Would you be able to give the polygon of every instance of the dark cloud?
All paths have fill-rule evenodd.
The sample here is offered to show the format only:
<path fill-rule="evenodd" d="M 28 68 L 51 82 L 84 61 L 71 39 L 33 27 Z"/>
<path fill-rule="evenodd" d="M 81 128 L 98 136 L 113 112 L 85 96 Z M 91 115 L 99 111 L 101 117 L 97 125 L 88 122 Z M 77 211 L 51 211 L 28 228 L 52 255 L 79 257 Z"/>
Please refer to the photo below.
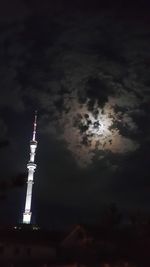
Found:
<path fill-rule="evenodd" d="M 63 206 L 63 210 L 70 210 L 72 206 L 76 212 L 80 209 L 80 216 L 85 209 L 85 218 L 92 209 L 97 210 L 101 203 L 115 201 L 119 202 L 123 205 L 129 206 L 134 195 L 133 206 L 137 206 L 137 197 L 141 188 L 149 187 L 147 174 L 149 138 L 150 133 L 149 124 L 150 120 L 149 109 L 150 92 L 149 87 L 149 73 L 148 69 L 150 49 L 149 42 L 149 26 L 144 21 L 126 20 L 126 16 L 118 17 L 118 12 L 112 9 L 102 9 L 98 15 L 94 7 L 90 16 L 83 8 L 78 10 L 79 1 L 76 5 L 76 9 L 72 10 L 67 3 L 65 13 L 60 11 L 65 9 L 60 0 L 58 10 L 54 3 L 51 10 L 49 2 L 45 1 L 40 12 L 41 5 L 39 0 L 35 8 L 35 1 L 24 1 L 14 5 L 12 12 L 16 7 L 20 10 L 25 5 L 29 13 L 18 22 L 1 23 L 2 33 L 0 37 L 0 59 L 1 63 L 0 70 L 1 75 L 0 84 L 1 89 L 0 100 L 1 119 L 0 148 L 7 148 L 1 158 L 10 165 L 9 171 L 16 174 L 24 171 L 27 160 L 29 132 L 32 126 L 32 114 L 34 109 L 39 109 L 38 131 L 39 141 L 37 153 L 38 170 L 36 174 L 38 177 L 35 184 L 38 204 L 45 203 L 50 207 L 52 202 L 54 207 Z M 4 192 L 13 188 L 23 188 L 25 175 L 21 174 L 11 179 L 5 184 L 1 178 Z M 45 16 L 38 16 L 44 12 Z M 142 193 L 144 206 L 144 193 Z M 129 192 L 129 200 L 127 196 Z"/>
<path fill-rule="evenodd" d="M 91 102 L 93 99 L 93 104 L 96 101 L 98 101 L 98 104 L 101 106 L 99 107 L 103 107 L 108 100 L 108 97 L 111 93 L 111 87 L 110 89 L 106 82 L 102 80 L 102 82 L 100 79 L 91 77 L 87 82 L 86 86 L 85 84 L 85 89 L 87 92 L 87 98 L 89 98 Z"/>

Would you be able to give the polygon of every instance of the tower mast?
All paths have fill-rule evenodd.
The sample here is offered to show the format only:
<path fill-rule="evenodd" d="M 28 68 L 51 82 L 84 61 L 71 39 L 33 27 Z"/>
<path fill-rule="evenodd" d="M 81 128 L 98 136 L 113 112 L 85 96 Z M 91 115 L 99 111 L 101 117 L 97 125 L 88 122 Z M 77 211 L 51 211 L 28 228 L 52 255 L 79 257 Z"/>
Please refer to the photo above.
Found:
<path fill-rule="evenodd" d="M 32 139 L 30 142 L 30 157 L 29 161 L 27 165 L 28 172 L 27 187 L 26 195 L 25 208 L 23 215 L 23 223 L 26 224 L 30 224 L 31 222 L 31 214 L 32 216 L 31 207 L 32 193 L 32 189 L 34 182 L 34 173 L 37 165 L 34 162 L 35 158 L 35 154 L 37 146 L 36 136 L 37 122 L 37 112 L 35 112 L 35 115 L 33 127 L 33 132 Z"/>

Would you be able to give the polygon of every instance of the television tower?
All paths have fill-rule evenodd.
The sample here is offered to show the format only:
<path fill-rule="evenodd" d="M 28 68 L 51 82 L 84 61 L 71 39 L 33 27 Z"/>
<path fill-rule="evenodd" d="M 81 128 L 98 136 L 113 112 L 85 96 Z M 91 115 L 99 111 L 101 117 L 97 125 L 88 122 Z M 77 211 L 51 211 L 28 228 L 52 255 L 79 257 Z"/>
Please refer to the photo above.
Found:
<path fill-rule="evenodd" d="M 27 188 L 26 197 L 25 206 L 25 210 L 23 214 L 23 224 L 30 224 L 31 222 L 31 214 L 32 216 L 31 207 L 32 193 L 32 189 L 34 182 L 34 173 L 36 168 L 36 164 L 34 162 L 35 158 L 35 154 L 37 146 L 36 136 L 37 120 L 37 112 L 35 112 L 35 115 L 33 127 L 33 133 L 32 140 L 30 142 L 30 159 L 27 165 L 28 173 Z"/>

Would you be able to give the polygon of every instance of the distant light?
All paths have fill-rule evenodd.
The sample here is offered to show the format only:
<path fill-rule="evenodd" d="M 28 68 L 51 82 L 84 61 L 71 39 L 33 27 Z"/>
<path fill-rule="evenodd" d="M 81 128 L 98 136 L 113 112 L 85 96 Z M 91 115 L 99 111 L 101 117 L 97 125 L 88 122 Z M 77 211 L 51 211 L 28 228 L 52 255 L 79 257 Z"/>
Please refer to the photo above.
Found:
<path fill-rule="evenodd" d="M 16 230 L 21 230 L 21 226 L 14 226 L 13 228 Z"/>
<path fill-rule="evenodd" d="M 40 230 L 40 227 L 36 226 L 32 226 L 34 227 L 31 229 L 38 231 L 36 230 Z"/>

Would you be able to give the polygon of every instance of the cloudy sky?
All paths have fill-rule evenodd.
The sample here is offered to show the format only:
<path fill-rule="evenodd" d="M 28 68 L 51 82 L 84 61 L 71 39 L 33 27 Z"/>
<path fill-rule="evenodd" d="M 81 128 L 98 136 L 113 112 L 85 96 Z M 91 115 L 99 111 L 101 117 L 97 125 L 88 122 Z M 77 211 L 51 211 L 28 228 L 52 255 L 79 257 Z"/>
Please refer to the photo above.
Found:
<path fill-rule="evenodd" d="M 99 4 L 99 1 L 78 1 L 71 5 L 69 1 L 55 1 L 55 4 L 50 1 L 25 1 L 17 0 L 13 1 L 8 0 L 0 3 L 0 150 L 0 205 L 2 222 L 13 223 L 21 221 L 25 198 L 26 165 L 29 158 L 29 142 L 32 132 L 32 125 L 35 109 L 38 109 L 38 145 L 36 161 L 38 165 L 35 177 L 33 204 L 33 221 L 46 225 L 57 225 L 65 223 L 86 222 L 99 220 L 101 210 L 111 203 L 116 203 L 121 210 L 135 210 L 150 211 L 150 181 L 149 176 L 150 118 L 150 21 L 146 7 L 137 2 L 136 10 L 134 5 L 127 5 L 127 1 L 116 1 L 113 5 L 108 2 Z"/>

